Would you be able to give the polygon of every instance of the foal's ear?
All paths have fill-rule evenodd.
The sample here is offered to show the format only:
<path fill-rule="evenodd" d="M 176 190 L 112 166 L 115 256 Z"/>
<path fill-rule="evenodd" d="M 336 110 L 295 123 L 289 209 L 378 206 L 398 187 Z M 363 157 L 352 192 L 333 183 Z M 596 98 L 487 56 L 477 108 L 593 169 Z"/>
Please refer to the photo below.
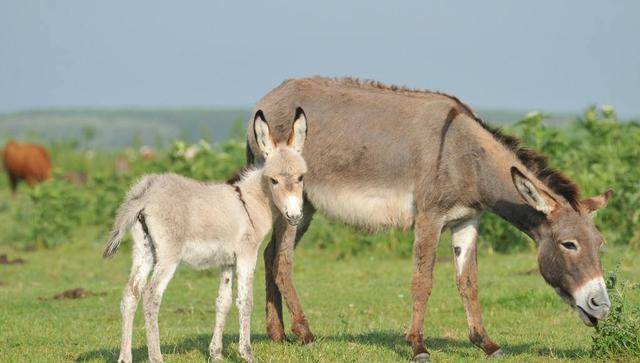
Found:
<path fill-rule="evenodd" d="M 266 121 L 263 114 L 262 110 L 258 110 L 255 115 L 254 120 L 254 130 L 255 138 L 257 142 L 259 148 L 265 157 L 272 153 L 275 148 L 275 144 L 272 139 L 269 126 Z"/>
<path fill-rule="evenodd" d="M 556 201 L 545 192 L 536 188 L 532 182 L 516 167 L 511 167 L 511 173 L 513 182 L 517 190 L 526 202 L 529 205 L 536 210 L 546 215 L 553 211 L 557 205 Z"/>
<path fill-rule="evenodd" d="M 585 199 L 580 202 L 581 205 L 584 206 L 587 211 L 591 217 L 595 217 L 597 211 L 605 207 L 613 194 L 613 190 L 609 188 L 606 192 L 600 195 Z"/>
<path fill-rule="evenodd" d="M 302 151 L 306 138 L 307 132 L 307 123 L 306 116 L 302 108 L 298 107 L 295 115 L 291 134 L 287 142 L 288 146 L 292 147 L 295 151 L 300 152 Z"/>

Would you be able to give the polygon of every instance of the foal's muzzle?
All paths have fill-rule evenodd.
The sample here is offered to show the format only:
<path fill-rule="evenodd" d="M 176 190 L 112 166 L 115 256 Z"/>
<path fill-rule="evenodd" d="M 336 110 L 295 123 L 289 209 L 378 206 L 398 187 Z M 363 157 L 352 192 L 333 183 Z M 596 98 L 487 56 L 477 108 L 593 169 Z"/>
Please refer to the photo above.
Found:
<path fill-rule="evenodd" d="M 285 213 L 285 218 L 290 225 L 295 226 L 299 225 L 301 222 L 303 218 L 303 215 L 301 214 L 295 214 Z"/>

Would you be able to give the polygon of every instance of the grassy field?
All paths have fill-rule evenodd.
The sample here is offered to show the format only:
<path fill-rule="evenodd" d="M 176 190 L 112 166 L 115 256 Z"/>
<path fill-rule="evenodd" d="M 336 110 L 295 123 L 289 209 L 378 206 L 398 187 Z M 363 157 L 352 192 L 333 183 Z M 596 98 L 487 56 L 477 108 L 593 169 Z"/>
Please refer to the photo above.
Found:
<path fill-rule="evenodd" d="M 120 336 L 119 298 L 129 272 L 130 252 L 125 247 L 113 261 L 100 259 L 100 246 L 97 241 L 72 242 L 52 250 L 22 252 L 0 246 L 0 253 L 25 259 L 25 264 L 0 265 L 0 362 L 113 361 L 117 359 Z M 402 337 L 410 318 L 409 282 L 411 267 L 411 258 L 390 257 L 379 254 L 341 258 L 330 252 L 304 246 L 304 240 L 296 255 L 295 278 L 300 296 L 318 340 L 311 346 L 300 346 L 290 333 L 291 341 L 281 344 L 270 342 L 264 334 L 264 286 L 262 262 L 259 266 L 255 282 L 255 307 L 252 323 L 253 352 L 259 362 L 379 362 L 406 361 L 412 353 Z M 502 361 L 589 360 L 592 329 L 586 327 L 543 281 L 536 270 L 536 259 L 534 253 L 488 254 L 484 251 L 479 258 L 481 299 L 487 328 L 494 340 L 503 346 L 506 356 Z M 168 289 L 161 310 L 160 325 L 162 347 L 166 362 L 206 361 L 214 313 L 214 302 L 218 282 L 216 271 L 195 271 L 186 267 L 180 269 Z M 485 359 L 483 353 L 468 342 L 464 312 L 455 287 L 449 240 L 441 242 L 435 277 L 435 288 L 429 303 L 425 336 L 434 361 L 475 361 Z M 639 280 L 637 265 L 640 254 L 620 247 L 606 247 L 603 256 L 604 269 L 609 270 L 619 265 L 620 275 L 626 279 Z M 226 329 L 224 354 L 228 361 L 240 361 L 237 351 L 237 313 L 233 309 Z M 147 359 L 143 318 L 139 308 L 134 330 L 134 360 Z M 81 287 L 95 295 L 79 299 L 55 300 L 53 296 L 65 290 Z M 640 295 L 637 288 L 628 298 L 640 304 Z"/>
<path fill-rule="evenodd" d="M 133 125 L 132 117 L 148 122 L 172 124 L 173 117 L 192 126 L 182 139 L 158 148 L 155 160 L 144 160 L 134 147 L 93 150 L 94 143 L 113 136 L 101 128 L 77 130 L 91 113 L 71 111 L 53 115 L 63 122 L 69 115 L 77 135 L 68 140 L 47 141 L 54 168 L 53 179 L 31 190 L 22 184 L 16 199 L 10 199 L 6 178 L 0 178 L 0 255 L 27 260 L 24 264 L 3 264 L 0 257 L 0 362 L 109 361 L 117 360 L 120 337 L 119 299 L 129 272 L 129 243 L 113 261 L 102 261 L 100 249 L 117 208 L 129 186 L 143 173 L 170 171 L 201 180 L 224 180 L 245 163 L 243 138 L 189 145 L 190 136 L 202 135 L 194 125 L 218 114 L 203 111 L 181 112 L 122 111 L 102 112 L 99 116 Z M 264 334 L 264 281 L 261 257 L 255 281 L 255 308 L 252 321 L 254 354 L 259 361 L 282 362 L 384 362 L 407 361 L 412 354 L 403 337 L 410 319 L 411 233 L 396 231 L 370 235 L 331 222 L 318 214 L 297 252 L 295 262 L 295 282 L 318 342 L 310 346 L 300 346 L 291 333 L 286 344 L 272 343 Z M 640 209 L 640 168 L 640 123 L 617 121 L 613 109 L 590 109 L 572 123 L 553 127 L 542 114 L 533 113 L 508 128 L 526 144 L 550 156 L 553 165 L 567 172 L 582 188 L 585 196 L 595 195 L 613 186 L 615 193 L 610 205 L 598 214 L 597 222 L 609 243 L 602 249 L 605 272 L 618 271 L 619 286 L 627 287 L 624 298 L 615 299 L 611 316 L 598 331 L 597 354 L 607 360 L 630 361 L 619 352 L 640 358 Z M 533 245 L 524 235 L 495 216 L 485 214 L 480 229 L 480 293 L 485 323 L 492 338 L 503 347 L 506 357 L 500 361 L 591 360 L 593 331 L 582 324 L 576 313 L 566 306 L 537 273 Z M 161 342 L 167 362 L 207 361 L 217 286 L 217 271 L 196 271 L 181 268 L 167 291 L 160 315 Z M 434 362 L 485 360 L 483 353 L 468 342 L 465 315 L 455 285 L 449 237 L 446 233 L 440 245 L 434 292 L 430 300 L 424 336 Z M 237 361 L 237 315 L 234 310 L 226 330 L 224 355 L 231 361 Z M 135 323 L 134 360 L 146 359 L 146 343 L 141 312 Z M 90 295 L 80 299 L 53 299 L 55 295 L 74 288 L 84 288 Z M 86 183 L 75 184 L 66 179 L 69 172 L 86 173 Z M 0 140 L 9 136 L 1 131 L 12 123 L 0 117 Z M 124 158 L 129 168 L 124 172 L 117 172 L 116 161 Z M 194 158 L 187 158 L 185 151 L 197 145 L 201 150 Z M 39 119 L 33 114 L 6 116 Z M 231 114 L 225 116 L 230 126 L 234 121 Z"/>

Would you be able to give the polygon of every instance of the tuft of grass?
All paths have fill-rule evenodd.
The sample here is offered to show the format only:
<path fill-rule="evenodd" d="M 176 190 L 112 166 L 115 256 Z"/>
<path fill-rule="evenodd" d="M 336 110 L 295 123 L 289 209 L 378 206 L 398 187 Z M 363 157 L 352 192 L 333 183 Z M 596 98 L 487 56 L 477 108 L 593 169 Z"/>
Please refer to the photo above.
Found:
<path fill-rule="evenodd" d="M 608 276 L 606 281 L 612 304 L 612 308 L 609 317 L 597 326 L 595 333 L 592 339 L 592 348 L 591 353 L 592 357 L 606 359 L 640 358 L 640 306 L 632 304 L 626 296 L 627 290 L 639 288 L 637 284 L 632 284 L 627 281 L 619 281 L 615 271 Z"/>

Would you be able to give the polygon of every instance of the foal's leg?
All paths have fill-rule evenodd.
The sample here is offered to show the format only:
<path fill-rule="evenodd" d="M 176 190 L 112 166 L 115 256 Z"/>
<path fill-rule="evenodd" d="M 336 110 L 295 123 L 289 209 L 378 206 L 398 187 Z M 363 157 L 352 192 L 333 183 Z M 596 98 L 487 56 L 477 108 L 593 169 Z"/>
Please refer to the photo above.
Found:
<path fill-rule="evenodd" d="M 267 317 L 267 333 L 275 341 L 282 341 L 285 337 L 283 325 L 282 313 L 281 294 L 284 295 L 285 301 L 292 316 L 292 330 L 299 338 L 303 344 L 309 343 L 315 340 L 298 299 L 292 277 L 293 269 L 293 259 L 294 249 L 310 225 L 315 210 L 310 203 L 305 202 L 302 223 L 296 227 L 290 225 L 280 218 L 275 222 L 273 236 L 264 254 L 265 260 L 265 273 L 267 292 L 267 303 L 266 307 Z"/>
<path fill-rule="evenodd" d="M 225 266 L 221 268 L 218 295 L 216 301 L 216 315 L 214 324 L 213 335 L 209 350 L 211 359 L 214 360 L 222 360 L 222 341 L 225 321 L 231 306 L 233 298 L 232 293 L 233 267 L 229 266 Z"/>
<path fill-rule="evenodd" d="M 238 257 L 236 269 L 238 278 L 238 290 L 237 305 L 239 313 L 239 323 L 240 327 L 239 338 L 239 351 L 242 358 L 249 362 L 253 362 L 253 357 L 250 342 L 250 334 L 251 316 L 253 304 L 253 280 L 255 267 L 257 256 L 257 250 L 252 257 Z"/>
<path fill-rule="evenodd" d="M 432 288 L 432 274 L 435 261 L 436 251 L 442 225 L 437 220 L 433 220 L 423 213 L 419 213 L 416 217 L 415 222 L 415 238 L 413 250 L 414 258 L 414 269 L 411 290 L 413 303 L 412 320 L 411 326 L 406 338 L 412 348 L 414 359 L 416 361 L 425 361 L 429 358 L 429 354 L 424 345 L 423 338 L 423 332 L 424 318 L 426 307 Z"/>
<path fill-rule="evenodd" d="M 144 311 L 147 337 L 148 353 L 150 362 L 162 362 L 162 358 L 159 339 L 158 324 L 158 315 L 161 302 L 162 296 L 178 265 L 178 262 L 172 261 L 165 261 L 159 260 L 156 264 L 151 278 L 144 291 Z"/>
<path fill-rule="evenodd" d="M 456 283 L 464 305 L 469 329 L 469 338 L 473 344 L 482 349 L 487 355 L 494 356 L 501 354 L 500 347 L 490 339 L 484 327 L 478 297 L 477 270 L 477 251 L 478 219 L 472 219 L 455 225 L 452 229 L 452 237 L 455 257 L 456 275 Z"/>
<path fill-rule="evenodd" d="M 137 224 L 132 228 L 133 240 L 133 260 L 131 274 L 129 280 L 124 289 L 123 296 L 120 307 L 122 318 L 122 337 L 120 355 L 118 361 L 127 363 L 132 362 L 132 356 L 131 352 L 133 323 L 138 302 L 141 295 L 146 284 L 147 278 L 153 266 L 153 256 L 145 242 L 143 233 L 139 224 Z"/>

